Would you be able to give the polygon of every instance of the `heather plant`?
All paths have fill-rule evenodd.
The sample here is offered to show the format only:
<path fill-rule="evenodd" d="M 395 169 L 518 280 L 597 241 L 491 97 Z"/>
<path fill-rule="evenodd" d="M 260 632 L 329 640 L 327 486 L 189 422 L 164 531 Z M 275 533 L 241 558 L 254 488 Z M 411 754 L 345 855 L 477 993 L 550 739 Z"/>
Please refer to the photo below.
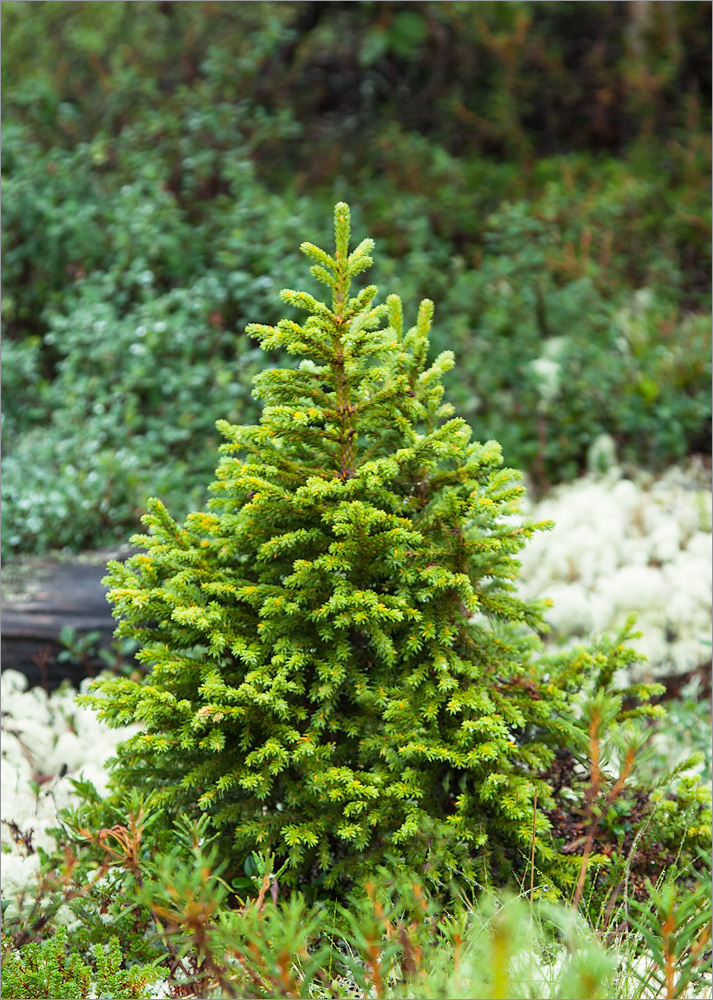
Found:
<path fill-rule="evenodd" d="M 548 786 L 541 776 L 568 730 L 565 718 L 570 695 L 599 661 L 584 652 L 562 657 L 548 674 L 537 663 L 541 606 L 515 596 L 516 554 L 538 525 L 507 522 L 523 491 L 517 472 L 502 468 L 498 444 L 470 442 L 470 430 L 443 400 L 442 376 L 454 363 L 447 351 L 428 364 L 428 338 L 434 304 L 424 299 L 415 325 L 406 331 L 399 297 L 377 304 L 374 285 L 352 292 L 351 281 L 371 265 L 371 239 L 349 251 L 349 209 L 341 202 L 335 209 L 335 254 L 303 242 L 314 276 L 332 290 L 329 305 L 304 292 L 282 291 L 283 301 L 308 313 L 307 321 L 249 326 L 264 347 L 304 357 L 297 368 L 265 370 L 253 382 L 265 408 L 257 426 L 218 425 L 227 439 L 208 511 L 192 513 L 181 527 L 158 500 L 151 500 L 147 537 L 134 536 L 146 552 L 109 568 L 110 598 L 121 621 L 116 634 L 140 640 L 139 660 L 151 670 L 143 682 L 121 677 L 102 682 L 88 700 L 110 724 L 141 722 L 144 731 L 124 744 L 114 773 L 117 785 L 153 792 L 167 816 L 208 814 L 235 872 L 254 849 L 271 851 L 286 868 L 282 881 L 320 893 L 363 882 L 383 863 L 417 875 L 435 887 L 505 878 L 530 850 L 534 799 L 552 805 Z M 606 661 L 609 678 L 634 655 L 621 642 Z M 537 851 L 548 856 L 547 843 L 537 838 Z"/>
<path fill-rule="evenodd" d="M 106 948 L 95 945 L 89 965 L 76 948 L 70 946 L 67 929 L 60 926 L 54 934 L 38 943 L 31 942 L 13 950 L 10 939 L 3 936 L 2 997 L 32 999 L 105 997 L 114 1000 L 137 1000 L 151 996 L 150 985 L 161 977 L 156 968 L 133 966 L 128 969 L 122 968 L 124 958 L 116 936 L 110 939 Z"/>

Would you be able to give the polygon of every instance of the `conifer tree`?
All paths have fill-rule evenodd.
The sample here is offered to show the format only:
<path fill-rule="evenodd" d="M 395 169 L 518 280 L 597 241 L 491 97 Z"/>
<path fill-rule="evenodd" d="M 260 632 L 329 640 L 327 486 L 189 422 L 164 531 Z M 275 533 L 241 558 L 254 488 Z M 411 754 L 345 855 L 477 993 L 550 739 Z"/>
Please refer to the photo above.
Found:
<path fill-rule="evenodd" d="M 538 777 L 553 756 L 547 744 L 565 695 L 562 684 L 538 677 L 533 650 L 542 609 L 515 596 L 516 554 L 538 525 L 507 522 L 523 491 L 518 473 L 502 467 L 498 443 L 471 442 L 470 428 L 443 401 L 443 375 L 455 363 L 449 351 L 428 362 L 433 302 L 421 301 L 415 325 L 405 330 L 401 302 L 395 294 L 376 305 L 376 286 L 353 290 L 352 281 L 371 264 L 372 240 L 366 239 L 350 252 L 349 206 L 336 205 L 334 254 L 309 243 L 301 244 L 314 276 L 332 292 L 329 304 L 303 292 L 284 290 L 283 302 L 307 313 L 305 320 L 247 327 L 265 349 L 280 348 L 302 359 L 294 369 L 267 369 L 255 379 L 254 392 L 265 404 L 257 426 L 218 425 L 227 440 L 207 512 L 192 513 L 181 527 L 155 498 L 145 519 L 150 534 L 132 539 L 146 551 L 122 563 L 112 562 L 107 580 L 121 635 L 140 639 L 140 659 L 151 669 L 140 682 L 122 676 L 101 682 L 89 700 L 111 724 L 140 723 L 144 731 L 122 745 L 113 780 L 155 792 L 167 816 L 208 813 L 238 871 L 252 850 L 274 851 L 289 883 L 330 887 L 365 879 L 380 863 L 400 867 L 438 885 L 451 878 L 478 879 L 494 858 L 530 851 L 535 788 L 545 803 L 548 788 Z"/>

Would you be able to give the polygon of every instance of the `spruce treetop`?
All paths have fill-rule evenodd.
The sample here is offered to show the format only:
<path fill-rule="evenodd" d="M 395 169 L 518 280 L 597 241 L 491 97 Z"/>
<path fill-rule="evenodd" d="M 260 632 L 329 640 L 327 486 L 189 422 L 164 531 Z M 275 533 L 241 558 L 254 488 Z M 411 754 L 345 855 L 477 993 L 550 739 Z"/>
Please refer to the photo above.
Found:
<path fill-rule="evenodd" d="M 501 859 L 530 843 L 534 789 L 547 801 L 547 786 L 537 777 L 552 756 L 546 741 L 565 692 L 539 677 L 531 658 L 531 629 L 542 628 L 539 607 L 515 596 L 516 554 L 538 525 L 507 522 L 522 492 L 519 474 L 502 468 L 499 444 L 471 442 L 471 430 L 443 399 L 442 375 L 455 363 L 449 351 L 428 362 L 433 302 L 421 301 L 415 325 L 405 331 L 402 304 L 395 294 L 376 305 L 377 287 L 352 288 L 353 280 L 372 264 L 373 241 L 366 239 L 350 252 L 349 207 L 340 202 L 334 212 L 335 253 L 302 243 L 314 276 L 331 290 L 330 305 L 302 291 L 282 290 L 283 301 L 307 314 L 305 320 L 247 327 L 266 351 L 276 347 L 302 358 L 297 368 L 266 370 L 255 379 L 255 392 L 265 403 L 259 425 L 218 425 L 226 440 L 207 511 L 192 513 L 180 527 L 156 499 L 144 519 L 150 534 L 133 538 L 145 551 L 124 564 L 112 563 L 107 579 L 121 635 L 138 637 L 147 677 L 104 680 L 89 700 L 110 723 L 140 722 L 144 730 L 121 747 L 114 781 L 150 790 L 169 815 L 208 813 L 238 871 L 252 849 L 269 849 L 288 864 L 286 880 L 330 887 L 365 878 L 381 863 L 396 865 L 438 884 L 453 877 L 469 880 L 494 851 Z"/>

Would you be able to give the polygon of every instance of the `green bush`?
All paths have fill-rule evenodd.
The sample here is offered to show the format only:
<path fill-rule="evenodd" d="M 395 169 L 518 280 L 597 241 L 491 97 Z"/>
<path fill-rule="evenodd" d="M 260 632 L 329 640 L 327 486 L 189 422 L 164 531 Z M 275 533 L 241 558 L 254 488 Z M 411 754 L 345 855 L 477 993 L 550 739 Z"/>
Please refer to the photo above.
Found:
<path fill-rule="evenodd" d="M 283 291 L 283 300 L 310 313 L 302 327 L 291 320 L 248 328 L 266 347 L 305 356 L 297 369 L 268 369 L 254 380 L 265 407 L 258 426 L 219 425 L 228 440 L 208 513 L 192 513 L 181 528 L 159 500 L 151 500 L 145 553 L 111 567 L 109 596 L 121 620 L 117 634 L 141 640 L 138 658 L 152 670 L 143 683 L 123 677 L 104 682 L 89 700 L 111 724 L 141 721 L 146 730 L 124 744 L 115 774 L 120 784 L 153 792 L 167 816 L 207 812 L 235 866 L 255 849 L 267 849 L 288 865 L 284 881 L 328 889 L 364 879 L 387 861 L 439 887 L 454 879 L 471 883 L 498 868 L 505 879 L 532 840 L 533 795 L 551 804 L 548 787 L 540 778 L 562 736 L 569 689 L 580 685 L 593 660 L 579 653 L 559 661 L 555 673 L 542 674 L 534 657 L 541 608 L 513 596 L 517 553 L 537 525 L 516 528 L 500 518 L 515 511 L 522 489 L 513 470 L 503 469 L 497 443 L 469 444 L 470 430 L 442 401 L 442 375 L 453 363 L 448 351 L 428 366 L 428 341 L 433 305 L 422 301 L 416 325 L 405 333 L 399 297 L 375 307 L 373 285 L 349 297 L 350 280 L 371 264 L 369 239 L 348 255 L 349 214 L 343 203 L 335 209 L 336 254 L 332 257 L 308 243 L 301 249 L 316 262 L 311 272 L 334 290 L 331 308 L 303 292 Z M 619 643 L 608 676 L 632 654 Z"/>
<path fill-rule="evenodd" d="M 318 175 L 346 169 L 369 153 L 353 140 L 389 121 L 401 121 L 409 130 L 428 135 L 449 150 L 517 159 L 526 170 L 533 157 L 583 148 L 618 151 L 633 139 L 654 139 L 660 144 L 697 125 L 704 134 L 710 122 L 710 10 L 705 0 L 661 7 L 615 8 L 600 0 L 579 9 L 565 3 L 437 3 L 364 2 L 317 7 L 307 4 L 257 5 L 137 2 L 108 9 L 98 2 L 4 3 L 2 20 L 7 49 L 2 68 L 3 102 L 9 112 L 30 122 L 50 145 L 58 133 L 64 143 L 85 140 L 102 122 L 114 131 L 180 88 L 200 84 L 213 61 L 221 64 L 230 96 L 247 93 L 272 110 L 288 110 L 302 124 L 307 141 L 278 152 L 279 167 Z"/>
<path fill-rule="evenodd" d="M 507 206 L 488 220 L 477 270 L 463 268 L 455 277 L 445 301 L 453 316 L 448 338 L 464 362 L 453 392 L 471 421 L 486 434 L 497 434 L 507 455 L 544 481 L 575 477 L 585 466 L 586 449 L 603 432 L 615 437 L 621 457 L 656 471 L 697 447 L 704 451 L 710 418 L 710 329 L 705 314 L 684 312 L 678 302 L 676 274 L 656 274 L 667 258 L 661 253 L 640 276 L 645 286 L 636 290 L 613 287 L 604 262 L 613 233 L 605 214 L 617 194 L 614 187 L 590 209 L 598 221 L 590 226 L 585 213 L 568 225 L 568 200 L 555 188 L 552 199 Z"/>
<path fill-rule="evenodd" d="M 2 998 L 32 999 L 105 997 L 114 1000 L 138 1000 L 152 996 L 146 989 L 151 984 L 162 977 L 155 968 L 138 967 L 122 968 L 125 959 L 116 936 L 111 938 L 106 948 L 95 946 L 92 953 L 91 966 L 87 964 L 77 950 L 69 946 L 67 929 L 60 927 L 52 935 L 37 943 L 28 943 L 15 950 L 9 938 L 3 937 L 2 983 L 1 992 Z"/>
<path fill-rule="evenodd" d="M 272 196 L 255 178 L 250 158 L 267 134 L 274 140 L 290 132 L 284 116 L 271 117 L 248 104 L 224 99 L 229 69 L 216 53 L 206 60 L 206 79 L 196 88 L 182 86 L 168 98 L 147 84 L 117 136 L 105 126 L 67 150 L 56 144 L 44 150 L 34 124 L 3 124 L 3 186 L 9 205 L 3 221 L 3 270 L 8 294 L 2 302 L 7 354 L 3 433 L 5 460 L 3 553 L 43 551 L 51 547 L 95 547 L 124 535 L 137 521 L 162 465 L 161 488 L 184 511 L 203 502 L 202 487 L 210 471 L 217 416 L 245 419 L 258 414 L 249 394 L 250 376 L 256 371 L 256 350 L 242 330 L 254 311 L 270 311 L 268 273 L 278 259 L 288 261 L 302 207 Z"/>
<path fill-rule="evenodd" d="M 5 257 L 10 277 L 30 267 L 37 271 L 27 285 L 32 297 L 13 300 L 7 305 L 7 326 L 21 337 L 7 340 L 5 410 L 4 551 L 42 551 L 55 546 L 92 547 L 119 537 L 134 525 L 156 485 L 184 511 L 203 502 L 203 485 L 211 470 L 217 417 L 240 419 L 259 413 L 249 394 L 250 377 L 257 369 L 258 353 L 244 332 L 245 318 L 269 301 L 270 279 L 263 277 L 295 228 L 290 213 L 255 182 L 248 162 L 236 159 L 224 172 L 237 197 L 220 199 L 222 230 L 193 224 L 175 196 L 163 189 L 160 179 L 141 180 L 85 195 L 84 204 L 101 234 L 88 258 L 73 243 L 73 202 L 52 191 L 59 205 L 37 199 L 28 220 L 21 198 L 14 202 L 4 229 L 8 241 L 17 238 L 17 251 Z M 21 235 L 24 224 L 34 232 L 53 233 L 52 216 L 58 219 L 55 248 L 49 257 Z M 81 186 L 89 150 L 66 155 L 63 169 Z M 49 287 L 51 278 L 81 264 L 81 271 L 63 292 Z M 37 154 L 39 177 L 54 158 Z M 248 235 L 256 227 L 266 241 L 257 245 Z M 24 173 L 15 186 L 23 188 L 29 179 Z M 18 280 L 14 286 L 19 296 L 24 286 Z M 38 314 L 37 294 L 45 301 Z"/>

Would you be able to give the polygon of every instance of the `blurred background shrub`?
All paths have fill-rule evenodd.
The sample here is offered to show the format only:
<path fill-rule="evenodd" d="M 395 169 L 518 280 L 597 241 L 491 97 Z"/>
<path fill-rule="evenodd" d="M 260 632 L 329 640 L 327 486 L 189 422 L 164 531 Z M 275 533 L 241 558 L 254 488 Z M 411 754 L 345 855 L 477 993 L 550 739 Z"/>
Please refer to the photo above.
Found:
<path fill-rule="evenodd" d="M 450 395 L 479 438 L 499 438 L 508 464 L 526 468 L 538 489 L 581 472 L 590 443 L 602 432 L 614 437 L 621 457 L 654 470 L 689 453 L 710 450 L 710 2 L 635 3 L 281 2 L 64 2 L 2 3 L 4 371 L 3 545 L 5 554 L 98 546 L 133 531 L 149 495 L 160 494 L 177 517 L 203 502 L 217 456 L 216 418 L 249 423 L 260 414 L 249 381 L 266 364 L 290 363 L 277 355 L 266 358 L 244 331 L 248 321 L 275 322 L 281 311 L 276 292 L 305 278 L 296 248 L 305 236 L 319 244 L 335 199 L 353 204 L 355 233 L 378 238 L 381 264 L 373 278 L 387 292 L 437 301 L 433 349 L 456 351 Z"/>

